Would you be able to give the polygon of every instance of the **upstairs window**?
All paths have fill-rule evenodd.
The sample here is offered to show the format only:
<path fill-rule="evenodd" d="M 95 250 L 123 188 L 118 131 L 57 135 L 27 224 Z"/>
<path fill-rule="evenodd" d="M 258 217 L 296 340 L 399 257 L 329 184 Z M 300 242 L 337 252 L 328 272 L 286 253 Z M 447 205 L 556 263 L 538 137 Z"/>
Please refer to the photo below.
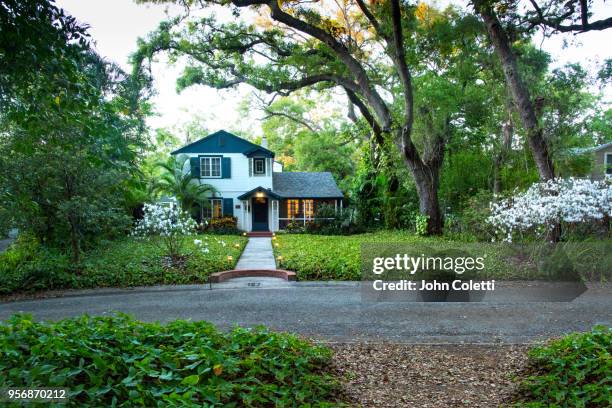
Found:
<path fill-rule="evenodd" d="M 266 173 L 265 166 L 265 159 L 263 158 L 255 158 L 254 161 L 254 174 L 259 175 L 263 175 Z"/>
<path fill-rule="evenodd" d="M 204 156 L 200 158 L 200 169 L 201 177 L 206 178 L 221 178 L 221 157 Z"/>

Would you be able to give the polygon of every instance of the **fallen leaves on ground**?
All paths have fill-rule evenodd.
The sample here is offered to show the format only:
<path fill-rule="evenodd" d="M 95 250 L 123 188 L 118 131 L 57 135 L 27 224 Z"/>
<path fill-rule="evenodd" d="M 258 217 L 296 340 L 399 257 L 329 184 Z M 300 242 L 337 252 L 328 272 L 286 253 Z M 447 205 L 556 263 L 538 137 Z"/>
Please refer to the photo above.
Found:
<path fill-rule="evenodd" d="M 527 347 L 523 345 L 425 345 L 371 344 L 334 344 L 329 346 L 335 351 L 333 367 L 344 379 L 344 392 L 351 406 L 368 408 L 407 407 L 431 408 L 452 407 L 499 407 L 514 392 L 515 386 L 512 379 L 525 364 Z"/>

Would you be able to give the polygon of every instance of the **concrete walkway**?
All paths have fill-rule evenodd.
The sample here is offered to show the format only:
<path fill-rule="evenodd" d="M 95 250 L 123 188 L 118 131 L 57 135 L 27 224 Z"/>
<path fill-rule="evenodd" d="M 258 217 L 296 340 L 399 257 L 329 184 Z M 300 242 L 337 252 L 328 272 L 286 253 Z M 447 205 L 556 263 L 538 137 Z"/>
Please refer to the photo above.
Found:
<path fill-rule="evenodd" d="M 245 249 L 240 258 L 235 269 L 276 269 L 276 265 L 271 242 L 271 238 L 265 237 L 250 237 Z"/>

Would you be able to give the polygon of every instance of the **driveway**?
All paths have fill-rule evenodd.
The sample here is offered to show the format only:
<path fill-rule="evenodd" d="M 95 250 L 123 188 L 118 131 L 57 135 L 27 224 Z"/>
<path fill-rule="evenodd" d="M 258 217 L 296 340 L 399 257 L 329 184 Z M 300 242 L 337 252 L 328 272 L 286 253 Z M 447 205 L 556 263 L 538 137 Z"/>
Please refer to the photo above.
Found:
<path fill-rule="evenodd" d="M 9 238 L 5 239 L 0 239 L 0 253 L 4 252 L 8 247 L 14 240 L 15 239 Z"/>
<path fill-rule="evenodd" d="M 213 291 L 202 285 L 131 289 L 113 289 L 73 292 L 67 297 L 0 303 L 0 318 L 4 319 L 16 312 L 32 313 L 36 319 L 58 319 L 87 313 L 91 315 L 105 315 L 117 310 L 147 321 L 166 321 L 178 319 L 208 320 L 223 328 L 239 325 L 251 327 L 262 324 L 277 330 L 293 332 L 331 342 L 384 341 L 402 343 L 520 343 L 531 342 L 573 331 L 589 330 L 595 324 L 612 325 L 612 299 L 610 286 L 601 286 L 590 289 L 572 302 L 543 303 L 509 299 L 503 303 L 428 303 L 406 302 L 384 303 L 363 303 L 358 283 L 274 283 L 255 286 L 242 283 L 219 284 Z"/>

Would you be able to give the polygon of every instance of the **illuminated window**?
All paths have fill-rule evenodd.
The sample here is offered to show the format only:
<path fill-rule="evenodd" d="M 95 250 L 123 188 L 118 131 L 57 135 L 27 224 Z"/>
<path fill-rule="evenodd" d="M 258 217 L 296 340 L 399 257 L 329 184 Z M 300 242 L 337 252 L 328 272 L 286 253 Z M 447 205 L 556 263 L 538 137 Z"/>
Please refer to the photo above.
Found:
<path fill-rule="evenodd" d="M 298 215 L 299 209 L 299 200 L 287 200 L 287 210 L 288 218 L 294 218 Z"/>
<path fill-rule="evenodd" d="M 207 219 L 214 218 L 218 218 L 222 217 L 222 199 L 209 199 L 209 205 L 202 208 L 202 218 Z"/>
<path fill-rule="evenodd" d="M 314 207 L 313 200 L 303 200 L 304 216 L 306 218 L 313 218 L 314 214 Z"/>

